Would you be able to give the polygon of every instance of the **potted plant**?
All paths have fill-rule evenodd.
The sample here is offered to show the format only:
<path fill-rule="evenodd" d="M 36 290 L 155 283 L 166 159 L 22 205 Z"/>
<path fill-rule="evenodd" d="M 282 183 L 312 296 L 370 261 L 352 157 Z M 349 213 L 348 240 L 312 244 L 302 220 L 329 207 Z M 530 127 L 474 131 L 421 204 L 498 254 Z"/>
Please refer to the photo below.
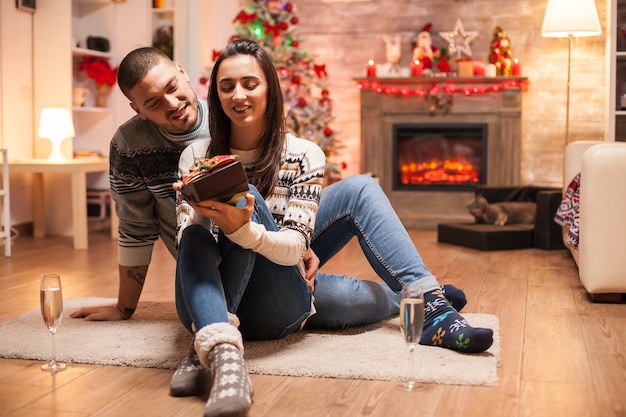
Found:
<path fill-rule="evenodd" d="M 114 68 L 110 66 L 108 60 L 94 57 L 85 57 L 80 64 L 79 69 L 85 71 L 87 76 L 95 81 L 97 89 L 97 91 L 95 103 L 97 107 L 106 107 L 107 100 L 110 89 L 116 82 L 117 72 L 117 67 Z"/>

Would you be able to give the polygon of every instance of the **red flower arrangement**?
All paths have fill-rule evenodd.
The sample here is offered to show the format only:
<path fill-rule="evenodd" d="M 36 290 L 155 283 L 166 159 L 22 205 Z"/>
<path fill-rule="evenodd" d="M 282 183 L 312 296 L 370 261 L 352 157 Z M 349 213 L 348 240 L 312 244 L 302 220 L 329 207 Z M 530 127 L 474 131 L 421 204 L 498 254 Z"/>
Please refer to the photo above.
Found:
<path fill-rule="evenodd" d="M 116 81 L 118 67 L 112 68 L 107 60 L 93 57 L 85 57 L 80 64 L 79 70 L 84 70 L 89 78 L 93 79 L 98 85 L 107 84 L 110 86 L 114 85 Z"/>

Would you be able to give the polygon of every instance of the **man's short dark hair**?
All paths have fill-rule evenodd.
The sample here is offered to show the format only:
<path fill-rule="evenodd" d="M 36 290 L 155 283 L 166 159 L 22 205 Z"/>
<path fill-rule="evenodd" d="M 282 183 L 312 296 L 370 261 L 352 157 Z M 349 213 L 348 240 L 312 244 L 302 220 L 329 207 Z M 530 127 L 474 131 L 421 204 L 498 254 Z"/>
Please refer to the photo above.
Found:
<path fill-rule="evenodd" d="M 127 54 L 121 62 L 118 69 L 117 80 L 119 86 L 123 94 L 131 101 L 130 91 L 141 81 L 152 68 L 163 62 L 170 63 L 173 65 L 173 61 L 165 53 L 159 49 L 151 47 L 142 47 L 134 50 Z"/>

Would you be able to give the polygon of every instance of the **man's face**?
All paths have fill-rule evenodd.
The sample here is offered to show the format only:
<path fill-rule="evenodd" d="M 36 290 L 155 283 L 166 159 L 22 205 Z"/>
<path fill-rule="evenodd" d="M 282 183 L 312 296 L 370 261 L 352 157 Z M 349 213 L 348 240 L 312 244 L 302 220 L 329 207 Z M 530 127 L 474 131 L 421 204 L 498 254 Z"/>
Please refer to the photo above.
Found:
<path fill-rule="evenodd" d="M 189 84 L 189 76 L 179 64 L 172 65 L 166 62 L 162 62 L 150 70 L 146 75 L 130 92 L 132 99 L 131 106 L 142 119 L 150 121 L 166 132 L 173 133 L 184 133 L 189 131 L 197 124 L 199 115 L 198 102 L 196 95 Z"/>

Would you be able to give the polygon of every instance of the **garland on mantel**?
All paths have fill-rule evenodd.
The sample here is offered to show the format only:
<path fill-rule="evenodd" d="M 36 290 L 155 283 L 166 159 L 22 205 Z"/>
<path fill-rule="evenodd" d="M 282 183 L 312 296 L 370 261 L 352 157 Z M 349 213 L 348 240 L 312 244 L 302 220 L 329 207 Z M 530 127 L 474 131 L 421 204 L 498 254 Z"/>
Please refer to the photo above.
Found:
<path fill-rule="evenodd" d="M 519 80 L 511 79 L 497 83 L 489 82 L 488 86 L 482 85 L 478 86 L 446 79 L 446 80 L 433 81 L 429 86 L 413 88 L 405 85 L 381 85 L 380 81 L 376 81 L 362 80 L 357 82 L 357 88 L 362 89 L 369 89 L 381 94 L 385 94 L 401 96 L 410 96 L 423 97 L 428 104 L 430 112 L 433 113 L 439 110 L 445 113 L 449 112 L 452 106 L 453 98 L 453 94 L 462 94 L 466 96 L 478 95 L 482 95 L 507 89 L 518 88 L 522 91 L 527 91 L 528 85 L 528 80 Z M 384 82 L 381 84 L 388 84 Z"/>

